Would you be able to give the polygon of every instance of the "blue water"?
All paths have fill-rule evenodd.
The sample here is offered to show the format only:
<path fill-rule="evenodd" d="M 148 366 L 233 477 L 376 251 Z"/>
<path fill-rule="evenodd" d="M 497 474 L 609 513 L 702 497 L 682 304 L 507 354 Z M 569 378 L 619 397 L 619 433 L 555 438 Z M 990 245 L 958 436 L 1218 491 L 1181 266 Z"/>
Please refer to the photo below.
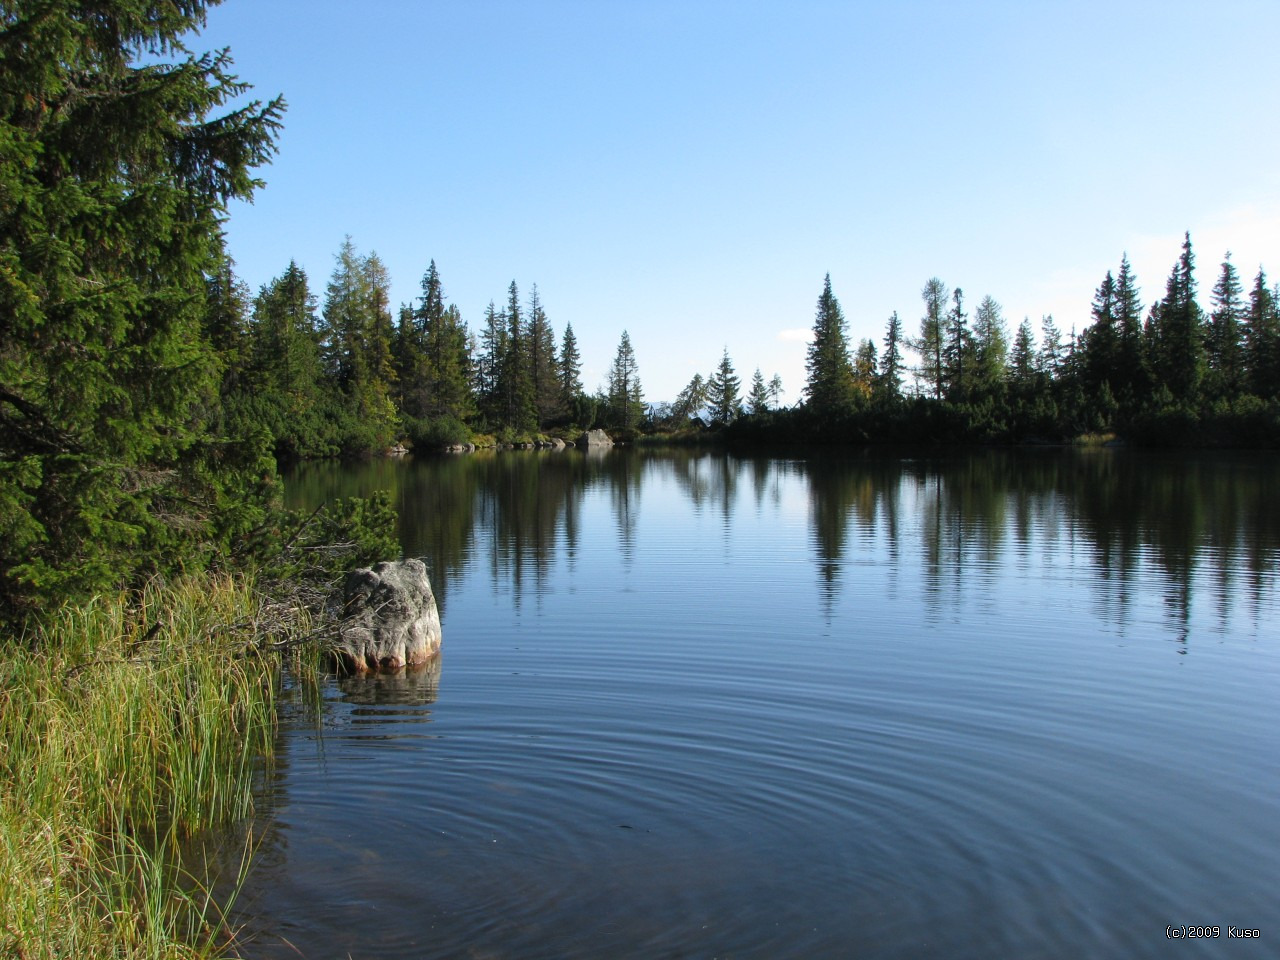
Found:
<path fill-rule="evenodd" d="M 1280 469 L 1273 458 L 1150 458 L 1118 451 L 924 457 L 885 454 L 742 460 L 716 453 L 614 451 L 606 455 L 514 453 L 303 471 L 289 480 L 295 503 L 385 487 L 400 505 L 405 554 L 425 559 L 443 606 L 442 660 L 417 675 L 327 681 L 321 710 L 292 709 L 281 730 L 279 756 L 259 799 L 260 862 L 239 904 L 251 957 L 498 958 L 1280 956 L 1280 511 L 1273 505 Z M 1168 925 L 1218 925 L 1218 939 L 1171 945 Z M 1228 926 L 1259 928 L 1261 940 L 1228 939 Z"/>

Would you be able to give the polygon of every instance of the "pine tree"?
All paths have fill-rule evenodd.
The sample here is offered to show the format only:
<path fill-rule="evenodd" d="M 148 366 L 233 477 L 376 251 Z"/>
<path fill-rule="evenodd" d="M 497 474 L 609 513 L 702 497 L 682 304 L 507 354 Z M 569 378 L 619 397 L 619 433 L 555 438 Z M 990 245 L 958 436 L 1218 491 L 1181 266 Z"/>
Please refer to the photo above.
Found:
<path fill-rule="evenodd" d="M 809 346 L 806 367 L 808 375 L 807 393 L 810 406 L 823 413 L 847 407 L 853 400 L 853 372 L 848 349 L 844 315 L 832 290 L 829 273 L 818 301 L 813 330 L 813 339 Z"/>
<path fill-rule="evenodd" d="M 7 0 L 0 18 L 0 363 L 0 617 L 15 616 L 61 596 L 88 593 L 134 580 L 149 570 L 198 566 L 220 552 L 252 521 L 252 478 L 263 474 L 257 446 L 240 437 L 210 444 L 207 432 L 217 420 L 218 359 L 205 334 L 206 281 L 222 270 L 221 225 L 232 200 L 248 199 L 259 185 L 253 171 L 273 155 L 284 102 L 243 102 L 248 87 L 232 76 L 229 53 L 190 55 L 182 36 L 202 25 L 208 3 L 59 3 Z"/>
<path fill-rule="evenodd" d="M 733 421 L 741 414 L 740 381 L 731 362 L 726 346 L 723 353 L 722 359 L 707 381 L 707 402 L 713 423 L 723 426 Z"/>

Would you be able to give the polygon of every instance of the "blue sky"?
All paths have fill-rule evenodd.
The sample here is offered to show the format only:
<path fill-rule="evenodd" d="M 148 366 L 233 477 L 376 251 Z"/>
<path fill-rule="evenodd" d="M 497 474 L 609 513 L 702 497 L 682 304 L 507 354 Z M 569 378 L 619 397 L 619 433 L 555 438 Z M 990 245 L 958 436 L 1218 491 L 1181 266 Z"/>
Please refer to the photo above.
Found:
<path fill-rule="evenodd" d="M 754 369 L 783 377 L 786 403 L 799 400 L 804 384 L 805 339 L 826 272 L 846 312 L 851 340 L 882 339 L 887 316 L 896 309 L 913 335 L 922 313 L 919 290 L 932 275 L 963 289 L 971 309 L 987 293 L 1001 302 L 1009 328 L 1051 312 L 1063 331 L 1086 326 L 1093 291 L 1127 251 L 1147 302 L 1160 296 L 1186 229 L 1193 235 L 1203 305 L 1228 248 L 1247 283 L 1262 265 L 1280 281 L 1280 4 L 1272 0 L 1106 2 L 1078 0 L 731 3 L 717 0 L 469 0 L 447 1 L 225 0 L 191 48 L 230 47 L 239 73 L 263 99 L 282 92 L 289 103 L 279 152 L 253 205 L 236 205 L 227 229 L 239 273 L 255 290 L 297 259 L 321 297 L 344 236 L 383 259 L 391 273 L 393 305 L 414 299 L 428 261 L 436 260 L 447 295 L 475 331 L 490 300 L 502 303 L 513 278 L 526 299 L 534 283 L 558 335 L 571 322 L 582 350 L 587 389 L 601 385 L 624 328 L 632 337 L 647 400 L 669 400 L 696 372 L 709 373 L 726 346 L 745 385 Z"/>

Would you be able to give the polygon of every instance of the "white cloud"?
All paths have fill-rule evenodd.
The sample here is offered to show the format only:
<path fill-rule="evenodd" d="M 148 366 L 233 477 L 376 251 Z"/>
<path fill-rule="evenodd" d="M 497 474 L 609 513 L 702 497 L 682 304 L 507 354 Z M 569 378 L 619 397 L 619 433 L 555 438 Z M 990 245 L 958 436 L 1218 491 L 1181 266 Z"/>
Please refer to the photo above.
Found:
<path fill-rule="evenodd" d="M 778 331 L 776 340 L 787 342 L 809 342 L 812 338 L 812 330 L 808 328 L 791 328 Z"/>

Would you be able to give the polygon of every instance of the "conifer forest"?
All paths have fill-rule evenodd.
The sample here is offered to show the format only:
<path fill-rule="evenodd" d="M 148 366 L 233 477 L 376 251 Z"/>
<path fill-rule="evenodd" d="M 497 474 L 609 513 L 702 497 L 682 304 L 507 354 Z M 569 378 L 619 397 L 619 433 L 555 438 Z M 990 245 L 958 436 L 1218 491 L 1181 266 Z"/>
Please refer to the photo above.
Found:
<path fill-rule="evenodd" d="M 241 562 L 253 554 L 272 524 L 277 465 L 305 458 L 376 456 L 399 444 L 422 454 L 452 445 L 527 442 L 602 426 L 620 438 L 712 439 L 732 443 L 1063 443 L 1086 437 L 1140 444 L 1276 447 L 1280 433 L 1280 294 L 1262 270 L 1243 277 L 1228 253 L 1204 282 L 1189 235 L 1174 259 L 1161 296 L 1145 298 L 1125 255 L 1092 293 L 1091 322 L 1082 330 L 1062 330 L 1051 316 L 1013 323 L 993 296 L 975 297 L 932 277 L 885 322 L 883 340 L 850 343 L 844 309 L 827 276 L 816 303 L 805 383 L 783 404 L 784 385 L 767 371 L 739 374 L 727 350 L 673 398 L 649 398 L 641 385 L 645 364 L 622 329 L 606 383 L 583 384 L 578 331 L 556 323 L 534 284 L 497 291 L 482 316 L 463 318 L 433 260 L 424 264 L 419 297 L 395 306 L 385 263 L 347 238 L 339 243 L 329 277 L 311 277 L 293 261 L 256 292 L 239 280 L 221 227 L 232 200 L 250 198 L 260 185 L 255 172 L 273 157 L 286 108 L 282 98 L 229 108 L 249 87 L 233 74 L 229 53 L 190 55 L 179 39 L 200 22 L 205 4 L 7 4 L 3 4 L 0 174 L 0 590 L 11 613 L 29 600 L 131 582 L 149 570 Z"/>

